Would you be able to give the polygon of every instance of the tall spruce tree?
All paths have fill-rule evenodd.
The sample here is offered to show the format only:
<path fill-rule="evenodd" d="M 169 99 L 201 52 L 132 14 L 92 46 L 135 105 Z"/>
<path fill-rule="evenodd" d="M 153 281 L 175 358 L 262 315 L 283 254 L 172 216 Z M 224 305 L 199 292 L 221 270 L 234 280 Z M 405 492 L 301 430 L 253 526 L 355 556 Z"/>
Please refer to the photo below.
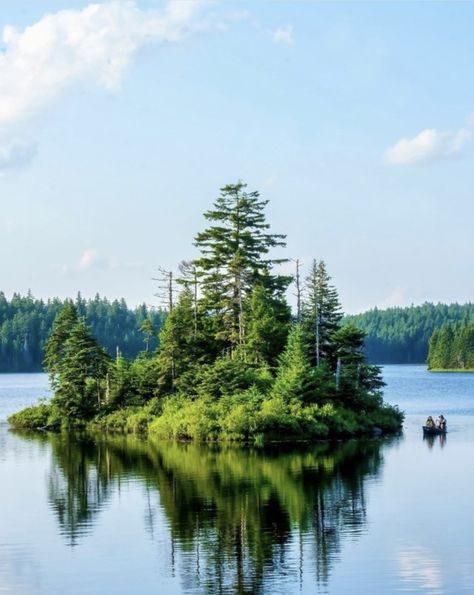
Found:
<path fill-rule="evenodd" d="M 304 326 L 312 338 L 311 349 L 314 365 L 318 368 L 324 358 L 334 367 L 336 363 L 334 349 L 333 335 L 339 328 L 342 318 L 342 314 L 337 291 L 330 283 L 331 277 L 328 275 L 324 261 L 313 259 L 310 270 L 305 282 L 302 317 Z"/>
<path fill-rule="evenodd" d="M 232 351 L 245 344 L 245 301 L 257 283 L 261 283 L 273 298 L 280 300 L 291 278 L 272 274 L 273 265 L 286 260 L 267 257 L 272 248 L 285 246 L 285 235 L 268 233 L 269 225 L 266 221 L 264 211 L 268 201 L 259 199 L 259 192 L 246 192 L 246 184 L 240 182 L 223 187 L 213 209 L 208 211 L 204 215 L 211 225 L 195 237 L 195 245 L 201 250 L 201 256 L 194 261 L 200 281 L 202 293 L 201 308 L 211 316 L 213 337 L 221 343 L 223 348 L 228 348 Z"/>
<path fill-rule="evenodd" d="M 67 340 L 69 339 L 73 330 L 77 324 L 79 319 L 78 311 L 76 306 L 71 300 L 67 300 L 62 308 L 57 315 L 53 324 L 51 333 L 45 345 L 45 354 L 44 363 L 46 371 L 49 376 L 50 384 L 53 389 L 57 389 L 58 378 L 66 351 Z"/>
<path fill-rule="evenodd" d="M 69 335 L 60 351 L 56 366 L 56 388 L 53 400 L 62 416 L 72 422 L 90 418 L 98 409 L 102 403 L 105 392 L 105 380 L 110 360 L 106 352 L 96 341 L 87 327 L 83 319 L 79 319 L 70 331 Z"/>

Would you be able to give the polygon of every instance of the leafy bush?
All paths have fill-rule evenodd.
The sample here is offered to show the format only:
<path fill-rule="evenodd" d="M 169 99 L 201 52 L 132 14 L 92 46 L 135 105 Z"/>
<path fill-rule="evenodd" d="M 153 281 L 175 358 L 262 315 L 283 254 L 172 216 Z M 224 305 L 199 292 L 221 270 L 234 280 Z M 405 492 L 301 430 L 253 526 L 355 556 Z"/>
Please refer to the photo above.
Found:
<path fill-rule="evenodd" d="M 41 430 L 55 430 L 60 429 L 62 422 L 61 416 L 55 406 L 48 402 L 42 401 L 37 405 L 28 407 L 10 416 L 8 420 L 11 426 L 16 429 Z"/>

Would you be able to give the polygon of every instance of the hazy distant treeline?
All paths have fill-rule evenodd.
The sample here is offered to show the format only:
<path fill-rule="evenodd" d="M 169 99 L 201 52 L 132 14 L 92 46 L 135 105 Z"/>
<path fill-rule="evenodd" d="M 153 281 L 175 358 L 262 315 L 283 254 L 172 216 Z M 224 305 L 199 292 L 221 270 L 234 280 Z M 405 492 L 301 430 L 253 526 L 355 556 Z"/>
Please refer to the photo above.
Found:
<path fill-rule="evenodd" d="M 49 334 L 55 317 L 65 303 L 57 298 L 46 301 L 36 299 L 29 293 L 26 297 L 15 293 L 10 301 L 0 291 L 0 372 L 21 372 L 40 371 L 42 368 L 44 344 Z M 86 320 L 96 338 L 107 350 L 111 355 L 115 355 L 117 346 L 126 358 L 135 357 L 140 351 L 145 349 L 146 338 L 140 328 L 144 320 L 150 319 L 156 334 L 151 338 L 149 348 L 153 350 L 157 345 L 156 335 L 161 327 L 164 316 L 162 311 L 148 308 L 145 304 L 131 310 L 123 299 L 110 301 L 97 295 L 94 299 L 87 300 L 78 295 L 75 301 L 80 313 Z"/>
<path fill-rule="evenodd" d="M 381 364 L 397 363 L 404 364 L 424 363 L 427 361 L 429 340 L 435 330 L 447 324 L 458 324 L 465 325 L 474 320 L 474 304 L 438 304 L 426 303 L 422 305 L 403 308 L 397 307 L 384 310 L 374 309 L 359 315 L 348 316 L 345 322 L 350 322 L 365 331 L 367 335 L 365 343 L 367 356 L 370 362 Z"/>

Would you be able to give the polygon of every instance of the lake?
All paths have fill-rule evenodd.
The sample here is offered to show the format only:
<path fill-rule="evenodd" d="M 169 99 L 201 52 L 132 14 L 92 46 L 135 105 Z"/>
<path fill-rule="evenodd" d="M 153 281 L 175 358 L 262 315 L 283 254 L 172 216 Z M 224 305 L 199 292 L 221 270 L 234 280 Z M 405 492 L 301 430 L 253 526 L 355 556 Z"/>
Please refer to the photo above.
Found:
<path fill-rule="evenodd" d="M 49 393 L 45 375 L 0 375 L 0 594 L 22 595 L 227 593 L 426 594 L 474 593 L 474 374 L 429 374 L 423 366 L 385 366 L 386 400 L 397 404 L 408 413 L 402 437 L 327 443 L 296 449 L 246 449 L 229 446 L 144 442 L 133 437 L 20 435 L 10 432 L 4 420 L 9 414 Z M 420 427 L 429 414 L 447 416 L 449 435 L 424 441 Z"/>

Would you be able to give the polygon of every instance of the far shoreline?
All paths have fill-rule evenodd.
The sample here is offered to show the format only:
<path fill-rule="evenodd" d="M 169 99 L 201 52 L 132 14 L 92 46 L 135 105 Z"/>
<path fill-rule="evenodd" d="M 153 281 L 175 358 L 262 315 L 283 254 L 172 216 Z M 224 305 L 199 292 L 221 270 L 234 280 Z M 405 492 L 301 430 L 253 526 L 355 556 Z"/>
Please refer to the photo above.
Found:
<path fill-rule="evenodd" d="M 429 372 L 436 373 L 465 373 L 469 374 L 470 373 L 474 373 L 474 369 L 465 369 L 461 368 L 451 369 L 441 369 L 443 368 L 437 369 L 429 369 L 428 367 L 427 371 Z"/>

